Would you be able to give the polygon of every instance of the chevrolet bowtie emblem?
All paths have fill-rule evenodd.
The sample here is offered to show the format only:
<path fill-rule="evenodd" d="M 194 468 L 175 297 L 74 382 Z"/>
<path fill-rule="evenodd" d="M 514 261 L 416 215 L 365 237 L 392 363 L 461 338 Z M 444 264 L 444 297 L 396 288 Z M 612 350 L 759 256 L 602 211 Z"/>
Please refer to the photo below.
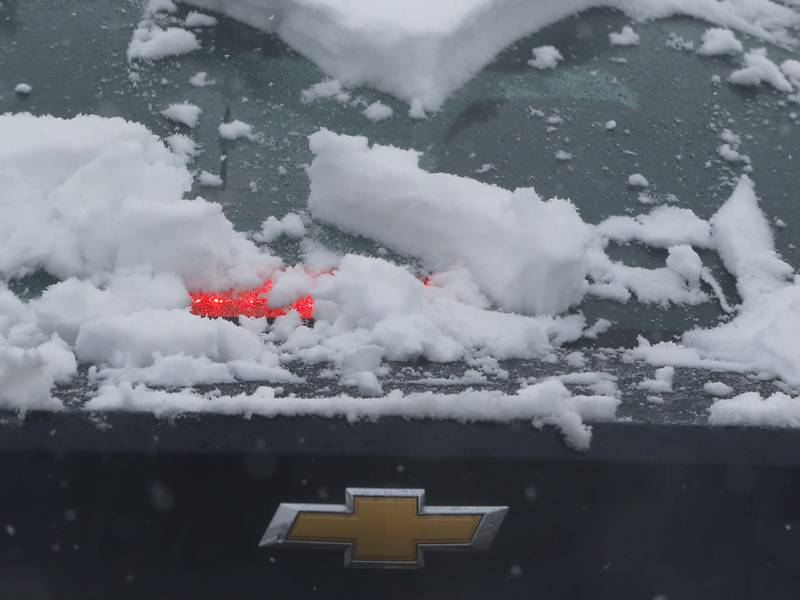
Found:
<path fill-rule="evenodd" d="M 284 545 L 301 547 L 340 548 L 345 549 L 345 566 L 389 568 L 421 568 L 424 563 L 424 553 L 429 550 L 483 550 L 490 546 L 507 512 L 507 507 L 441 507 L 425 506 L 425 491 L 416 489 L 381 489 L 347 488 L 345 505 L 281 503 L 261 540 L 260 546 Z"/>

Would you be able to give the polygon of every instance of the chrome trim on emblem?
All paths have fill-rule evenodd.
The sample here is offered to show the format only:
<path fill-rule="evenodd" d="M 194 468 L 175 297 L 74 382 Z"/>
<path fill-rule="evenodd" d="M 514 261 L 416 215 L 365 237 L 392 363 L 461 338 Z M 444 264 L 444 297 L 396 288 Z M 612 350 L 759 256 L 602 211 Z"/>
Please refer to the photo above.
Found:
<path fill-rule="evenodd" d="M 509 508 L 502 506 L 425 506 L 425 490 L 417 489 L 345 488 L 345 505 L 298 503 L 281 503 L 259 543 L 260 547 L 285 545 L 294 547 L 317 548 L 340 548 L 345 550 L 344 563 L 346 567 L 364 567 L 398 569 L 419 568 L 424 567 L 424 555 L 427 550 L 485 550 L 489 548 L 497 533 Z M 463 544 L 453 544 L 421 543 L 417 544 L 417 561 L 395 561 L 353 560 L 353 543 L 340 542 L 287 540 L 291 529 L 300 513 L 318 513 L 353 514 L 356 497 L 417 498 L 417 515 L 480 515 L 481 517 L 469 543 Z"/>

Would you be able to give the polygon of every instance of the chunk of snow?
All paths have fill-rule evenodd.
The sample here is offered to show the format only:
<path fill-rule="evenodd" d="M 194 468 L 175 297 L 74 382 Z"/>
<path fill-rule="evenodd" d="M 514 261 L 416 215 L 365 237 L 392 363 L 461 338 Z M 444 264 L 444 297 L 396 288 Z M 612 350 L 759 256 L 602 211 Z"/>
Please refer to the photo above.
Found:
<path fill-rule="evenodd" d="M 224 139 L 233 140 L 243 138 L 254 139 L 253 128 L 251 125 L 237 119 L 230 122 L 220 124 L 218 128 L 219 135 Z"/>
<path fill-rule="evenodd" d="M 26 349 L 10 345 L 0 335 L 0 408 L 15 410 L 59 410 L 63 408 L 62 402 L 50 394 L 55 384 L 68 382 L 77 372 L 77 361 L 69 347 L 57 336 L 35 347 Z"/>
<path fill-rule="evenodd" d="M 612 45 L 623 46 L 632 46 L 640 44 L 640 36 L 629 26 L 624 26 L 620 32 L 613 32 L 609 34 L 609 40 Z"/>
<path fill-rule="evenodd" d="M 195 11 L 190 11 L 187 15 L 183 24 L 187 27 L 212 27 L 217 24 L 217 20 L 215 17 Z"/>
<path fill-rule="evenodd" d="M 734 55 L 741 54 L 744 50 L 743 44 L 730 29 L 720 28 L 709 28 L 704 33 L 701 39 L 702 43 L 696 53 L 707 56 Z"/>
<path fill-rule="evenodd" d="M 354 398 L 345 395 L 325 398 L 276 397 L 274 388 L 260 387 L 253 394 L 204 396 L 191 391 L 169 392 L 126 384 L 103 386 L 97 395 L 84 406 L 85 411 L 111 411 L 150 412 L 162 417 L 171 417 L 185 413 L 211 413 L 269 417 L 311 415 L 326 417 L 344 417 L 351 421 L 396 417 L 417 419 L 456 420 L 462 422 L 500 422 L 527 421 L 539 425 L 551 425 L 561 430 L 568 445 L 579 450 L 588 450 L 592 430 L 583 421 L 609 421 L 615 418 L 619 399 L 610 397 L 573 395 L 559 380 L 549 380 L 524 388 L 512 395 L 496 392 L 468 391 L 456 394 L 442 394 L 431 392 L 405 394 L 396 390 L 381 398 Z"/>
<path fill-rule="evenodd" d="M 189 158 L 197 155 L 198 151 L 198 147 L 193 139 L 183 134 L 174 134 L 166 138 L 166 141 L 172 151 L 179 157 Z"/>
<path fill-rule="evenodd" d="M 743 176 L 734 192 L 711 220 L 715 245 L 724 265 L 736 279 L 737 289 L 743 301 L 740 313 L 732 321 L 710 329 L 694 329 L 683 335 L 684 342 L 698 349 L 705 358 L 739 364 L 746 368 L 775 374 L 791 385 L 800 385 L 800 355 L 796 351 L 796 341 L 800 335 L 800 285 L 796 279 L 792 281 L 793 269 L 777 255 L 769 223 L 759 206 L 753 183 L 747 176 Z"/>
<path fill-rule="evenodd" d="M 164 29 L 151 23 L 142 24 L 135 30 L 127 51 L 127 56 L 129 61 L 140 59 L 145 60 L 157 60 L 172 56 L 176 56 L 199 50 L 201 46 L 195 34 L 182 28 L 170 27 Z"/>
<path fill-rule="evenodd" d="M 655 375 L 653 379 L 645 380 L 639 383 L 638 387 L 657 394 L 670 393 L 673 391 L 673 380 L 675 372 L 675 368 L 671 366 L 666 366 L 656 370 Z"/>
<path fill-rule="evenodd" d="M 559 62 L 563 60 L 563 57 L 559 50 L 553 46 L 542 46 L 532 49 L 533 58 L 528 61 L 529 65 L 537 69 L 544 70 L 552 69 L 556 68 Z"/>
<path fill-rule="evenodd" d="M 177 273 L 190 286 L 230 285 L 233 281 L 255 286 L 279 264 L 279 260 L 264 254 L 225 218 L 221 206 L 201 199 L 189 200 L 182 198 L 193 182 L 183 159 L 177 156 L 143 126 L 117 118 L 81 116 L 70 119 L 21 115 L 0 115 L 0 189 L 4 190 L 0 211 L 0 275 L 8 277 L 40 268 L 59 278 L 84 277 L 143 264 L 158 271 Z"/>
<path fill-rule="evenodd" d="M 562 150 L 560 150 L 555 153 L 555 157 L 557 160 L 567 162 L 572 160 L 574 155 L 570 153 Z"/>
<path fill-rule="evenodd" d="M 190 78 L 190 84 L 196 87 L 204 87 L 216 84 L 216 81 L 208 79 L 208 74 L 204 71 L 198 72 Z"/>
<path fill-rule="evenodd" d="M 370 148 L 366 138 L 338 135 L 324 129 L 310 136 L 310 145 L 315 158 L 308 171 L 311 182 L 309 208 L 315 217 L 350 232 L 367 236 L 397 250 L 423 259 L 432 270 L 445 270 L 458 264 L 467 267 L 484 294 L 509 311 L 531 314 L 559 314 L 583 298 L 587 248 L 592 238 L 592 229 L 584 223 L 572 203 L 558 199 L 543 202 L 532 189 L 520 189 L 513 192 L 454 175 L 429 173 L 418 167 L 419 153 L 376 144 Z"/>
<path fill-rule="evenodd" d="M 788 59 L 781 64 L 780 68 L 784 75 L 792 82 L 795 87 L 800 88 L 800 60 Z"/>
<path fill-rule="evenodd" d="M 649 182 L 641 173 L 636 173 L 629 176 L 627 182 L 629 186 L 634 187 L 638 187 L 642 188 L 649 187 Z"/>
<path fill-rule="evenodd" d="M 29 95 L 33 89 L 31 85 L 26 83 L 18 83 L 14 88 L 14 92 L 19 95 Z"/>
<path fill-rule="evenodd" d="M 800 428 L 800 399 L 778 391 L 765 399 L 757 392 L 748 392 L 731 398 L 718 400 L 709 409 L 709 423 L 713 425 L 730 426 L 747 426 Z"/>
<path fill-rule="evenodd" d="M 615 130 L 617 126 L 617 122 L 614 120 L 610 120 L 605 123 L 605 127 L 606 131 L 611 131 Z"/>
<path fill-rule="evenodd" d="M 219 187 L 223 186 L 224 182 L 222 178 L 218 175 L 209 172 L 205 170 L 202 170 L 197 179 L 199 184 L 206 187 Z"/>
<path fill-rule="evenodd" d="M 792 92 L 793 86 L 786 78 L 779 67 L 767 57 L 767 52 L 765 48 L 759 48 L 744 54 L 744 68 L 733 72 L 728 79 L 733 84 L 745 86 L 760 86 L 762 82 L 768 83 L 778 90 L 784 92 Z"/>
<path fill-rule="evenodd" d="M 163 116 L 172 121 L 186 125 L 190 128 L 194 128 L 197 126 L 202 110 L 199 106 L 185 102 L 172 104 L 160 112 Z"/>
<path fill-rule="evenodd" d="M 207 10 L 215 10 L 280 36 L 288 45 L 318 65 L 329 75 L 349 87 L 370 86 L 411 103 L 419 101 L 419 111 L 437 111 L 447 97 L 493 60 L 496 55 L 516 41 L 560 20 L 597 6 L 620 9 L 633 19 L 648 19 L 684 15 L 706 20 L 718 26 L 734 28 L 773 43 L 789 43 L 791 38 L 786 29 L 799 25 L 800 17 L 796 10 L 769 0 L 754 2 L 720 2 L 716 0 L 572 0 L 568 2 L 521 2 L 514 0 L 408 0 L 401 2 L 365 0 L 190 0 L 191 4 Z"/>
<path fill-rule="evenodd" d="M 733 388 L 725 383 L 716 381 L 718 382 L 707 382 L 703 385 L 703 389 L 705 393 L 712 396 L 721 397 L 725 397 L 731 395 L 733 392 Z"/>
<path fill-rule="evenodd" d="M 277 307 L 287 306 L 298 299 L 307 296 L 310 292 L 313 286 L 312 278 L 305 268 L 301 267 L 294 267 L 289 269 L 278 271 L 273 276 L 272 283 L 272 288 L 269 294 L 269 302 L 270 306 Z"/>
<path fill-rule="evenodd" d="M 684 278 L 690 287 L 695 287 L 699 285 L 701 275 L 703 271 L 703 264 L 700 257 L 690 245 L 677 245 L 669 248 L 666 264 L 669 269 Z"/>
<path fill-rule="evenodd" d="M 685 244 L 705 248 L 711 247 L 711 227 L 708 221 L 701 219 L 690 209 L 666 205 L 655 207 L 650 213 L 639 215 L 635 217 L 623 216 L 610 217 L 597 225 L 598 232 L 609 240 L 621 243 L 639 242 L 651 246 L 665 248 Z"/>
<path fill-rule="evenodd" d="M 256 335 L 225 320 L 203 319 L 184 310 L 154 310 L 150 309 L 126 315 L 118 315 L 99 318 L 82 325 L 76 340 L 76 356 L 82 361 L 119 367 L 128 366 L 145 367 L 154 363 L 156 354 L 165 355 L 180 355 L 209 358 L 217 362 L 225 362 L 237 359 L 258 359 L 264 350 Z"/>
<path fill-rule="evenodd" d="M 301 92 L 301 100 L 305 103 L 310 103 L 322 99 L 333 98 L 342 103 L 350 102 L 351 94 L 343 88 L 342 83 L 334 79 L 330 79 L 314 84 Z"/>
<path fill-rule="evenodd" d="M 368 106 L 362 113 L 371 121 L 376 122 L 384 120 L 392 117 L 394 113 L 393 109 L 389 106 L 379 101 L 376 101 Z"/>
<path fill-rule="evenodd" d="M 296 213 L 288 213 L 279 220 L 273 216 L 268 217 L 262 224 L 260 232 L 254 235 L 254 240 L 265 243 L 272 243 L 280 237 L 284 235 L 290 238 L 300 238 L 304 236 L 306 232 L 305 226 L 301 217 Z"/>

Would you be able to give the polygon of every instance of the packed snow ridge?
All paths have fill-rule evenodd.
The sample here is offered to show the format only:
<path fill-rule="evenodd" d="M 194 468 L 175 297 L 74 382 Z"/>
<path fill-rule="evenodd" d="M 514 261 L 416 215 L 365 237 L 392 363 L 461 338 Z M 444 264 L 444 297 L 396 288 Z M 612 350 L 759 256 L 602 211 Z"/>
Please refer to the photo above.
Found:
<path fill-rule="evenodd" d="M 225 14 L 257 28 L 276 33 L 293 48 L 317 64 L 333 78 L 350 87 L 364 85 L 392 94 L 416 107 L 416 112 L 437 110 L 449 95 L 468 81 L 501 51 L 517 40 L 562 19 L 594 7 L 606 7 L 620 10 L 637 20 L 683 15 L 703 19 L 717 26 L 737 30 L 773 43 L 790 44 L 795 40 L 790 30 L 800 25 L 800 15 L 797 10 L 771 0 L 573 0 L 562 2 L 535 2 L 523 0 L 419 0 L 389 1 L 357 0 L 184 0 L 193 5 Z M 146 24 L 137 34 L 134 55 L 153 56 L 165 43 L 166 31 Z M 183 51 L 194 49 L 187 30 L 183 40 L 173 42 Z M 619 41 L 633 44 L 636 33 L 623 30 Z M 551 64 L 555 55 L 551 54 L 539 64 Z M 709 48 L 713 48 L 715 40 L 709 40 Z"/>

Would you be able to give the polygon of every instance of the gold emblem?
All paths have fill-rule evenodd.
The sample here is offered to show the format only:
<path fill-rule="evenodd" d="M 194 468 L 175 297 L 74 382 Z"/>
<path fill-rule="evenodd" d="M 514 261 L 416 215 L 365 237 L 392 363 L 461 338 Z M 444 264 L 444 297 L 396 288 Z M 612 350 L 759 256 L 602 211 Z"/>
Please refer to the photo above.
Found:
<path fill-rule="evenodd" d="M 311 504 L 281 504 L 260 542 L 261 546 L 287 545 L 303 547 L 340 548 L 345 549 L 345 566 L 392 568 L 421 568 L 424 563 L 424 552 L 431 550 L 473 550 L 488 549 L 507 512 L 507 507 L 425 507 L 424 490 L 347 488 L 345 505 Z"/>

